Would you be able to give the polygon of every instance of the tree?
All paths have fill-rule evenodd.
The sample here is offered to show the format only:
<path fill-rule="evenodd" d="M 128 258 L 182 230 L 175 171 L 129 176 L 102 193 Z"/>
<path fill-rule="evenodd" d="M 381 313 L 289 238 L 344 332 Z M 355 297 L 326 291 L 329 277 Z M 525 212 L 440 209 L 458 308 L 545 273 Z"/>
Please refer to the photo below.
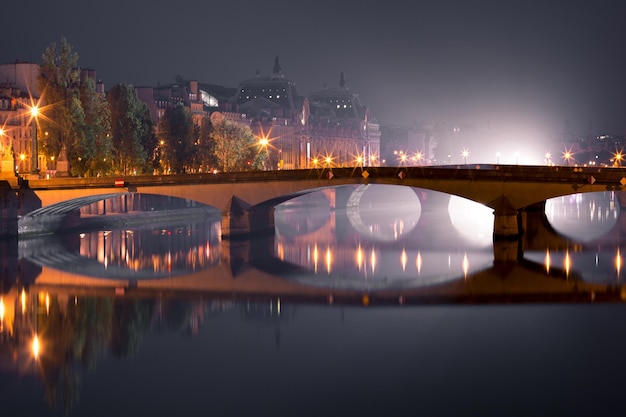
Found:
<path fill-rule="evenodd" d="M 210 172 L 219 165 L 215 156 L 215 143 L 211 135 L 213 127 L 209 117 L 205 116 L 202 120 L 200 126 L 196 128 L 196 140 L 193 155 L 194 168 L 202 172 Z"/>
<path fill-rule="evenodd" d="M 111 159 L 110 114 L 109 106 L 106 100 L 106 95 L 96 91 L 95 80 L 88 78 L 81 84 L 80 93 L 80 97 L 85 116 L 85 146 L 89 147 L 89 159 L 84 161 L 84 171 L 95 174 L 99 173 L 106 174 L 110 173 L 111 167 Z"/>
<path fill-rule="evenodd" d="M 194 135 L 195 130 L 190 112 L 180 103 L 173 107 L 167 108 L 159 124 L 159 135 L 162 142 L 163 153 L 161 157 L 162 161 L 171 173 L 182 173 L 187 171 L 195 142 Z"/>
<path fill-rule="evenodd" d="M 151 132 L 145 132 L 148 128 L 145 118 L 147 109 L 145 104 L 139 100 L 135 88 L 131 85 L 118 84 L 112 87 L 107 94 L 107 99 L 110 108 L 111 126 L 111 140 L 113 148 L 113 163 L 117 171 L 126 174 L 144 170 L 148 156 L 141 140 L 149 136 Z"/>
<path fill-rule="evenodd" d="M 258 148 L 258 144 L 252 131 L 248 126 L 242 126 L 224 119 L 213 125 L 212 138 L 214 142 L 214 153 L 219 167 L 223 172 L 234 171 L 241 171 L 253 169 L 261 169 L 264 161 L 267 157 L 267 153 Z"/>
<path fill-rule="evenodd" d="M 79 163 L 83 159 L 88 160 L 94 156 L 94 149 L 93 144 L 89 142 L 93 137 L 85 136 L 86 125 L 84 113 L 80 97 L 80 70 L 77 65 L 78 59 L 78 54 L 72 51 L 72 47 L 66 39 L 62 37 L 59 50 L 55 43 L 51 43 L 45 50 L 42 57 L 43 61 L 39 78 L 40 87 L 46 106 L 44 117 L 40 118 L 41 129 L 46 132 L 45 140 L 41 145 L 43 152 L 50 157 L 57 158 L 63 148 L 65 150 L 73 173 L 81 174 L 84 169 L 84 165 Z"/>

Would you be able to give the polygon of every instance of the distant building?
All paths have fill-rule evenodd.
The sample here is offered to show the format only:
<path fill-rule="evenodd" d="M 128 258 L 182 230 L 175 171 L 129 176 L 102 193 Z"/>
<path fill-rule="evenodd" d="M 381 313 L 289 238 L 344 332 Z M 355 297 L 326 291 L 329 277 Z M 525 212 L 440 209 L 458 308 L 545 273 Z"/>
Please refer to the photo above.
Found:
<path fill-rule="evenodd" d="M 180 103 L 189 110 L 192 115 L 195 124 L 199 125 L 204 117 L 209 115 L 215 111 L 229 111 L 231 106 L 228 101 L 237 91 L 233 88 L 223 87 L 199 82 L 195 80 L 188 81 L 178 77 L 175 83 L 166 85 L 160 85 L 156 87 L 144 86 L 135 87 L 138 94 L 139 99 L 145 103 L 149 108 L 152 120 L 157 128 L 160 121 L 164 114 L 166 109 L 171 108 Z"/>
<path fill-rule="evenodd" d="M 337 156 L 340 165 L 354 165 L 355 157 L 361 157 L 364 165 L 375 166 L 380 165 L 380 127 L 370 116 L 369 108 L 361 104 L 358 94 L 354 93 L 347 87 L 343 73 L 341 73 L 338 87 L 326 89 L 312 93 L 309 97 L 310 115 L 306 130 L 311 141 L 314 146 L 313 153 L 317 155 L 323 155 L 329 152 Z"/>
<path fill-rule="evenodd" d="M 356 164 L 358 155 L 362 158 L 362 164 L 378 165 L 380 134 L 378 123 L 370 119 L 367 107 L 361 105 L 357 95 L 347 89 L 342 73 L 339 87 L 322 91 L 305 97 L 298 94 L 294 82 L 284 77 L 277 56 L 272 74 L 264 76 L 257 71 L 256 76 L 241 82 L 237 94 L 232 100 L 234 110 L 223 114 L 228 120 L 249 126 L 258 138 L 267 138 L 271 144 L 268 146 L 270 169 L 301 169 L 327 165 L 325 158 L 333 159 L 329 166 L 348 166 Z"/>
<path fill-rule="evenodd" d="M 381 155 L 386 165 L 392 166 L 397 165 L 428 165 L 436 162 L 435 155 L 435 149 L 437 144 L 434 137 L 433 127 L 429 125 L 417 124 L 412 125 L 394 126 L 392 125 L 386 126 L 382 129 L 381 148 Z"/>

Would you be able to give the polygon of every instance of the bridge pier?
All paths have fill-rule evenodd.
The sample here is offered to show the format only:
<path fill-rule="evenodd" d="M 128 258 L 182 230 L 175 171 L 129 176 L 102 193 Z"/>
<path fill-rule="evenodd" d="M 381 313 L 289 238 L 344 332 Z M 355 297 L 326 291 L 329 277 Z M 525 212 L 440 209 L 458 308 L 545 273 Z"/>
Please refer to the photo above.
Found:
<path fill-rule="evenodd" d="M 516 209 L 507 196 L 503 194 L 489 205 L 494 208 L 494 224 L 493 233 L 494 241 L 501 240 L 517 240 L 522 234 L 521 216 L 520 212 Z"/>
<path fill-rule="evenodd" d="M 7 181 L 0 181 L 0 236 L 18 236 L 18 198 L 15 192 Z"/>
<path fill-rule="evenodd" d="M 258 233 L 266 233 L 274 230 L 274 205 L 250 207 L 251 205 L 236 197 L 232 197 L 230 204 L 230 209 L 222 212 L 221 231 L 222 238 L 229 238 L 244 237 L 251 234 Z"/>

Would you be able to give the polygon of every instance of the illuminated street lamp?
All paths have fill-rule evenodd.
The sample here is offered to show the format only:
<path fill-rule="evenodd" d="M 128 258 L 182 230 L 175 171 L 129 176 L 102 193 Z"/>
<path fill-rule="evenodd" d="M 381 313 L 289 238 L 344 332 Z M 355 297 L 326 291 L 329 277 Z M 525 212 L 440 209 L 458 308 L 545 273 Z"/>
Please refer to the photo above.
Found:
<path fill-rule="evenodd" d="M 38 160 L 38 149 L 37 126 L 37 118 L 39 114 L 39 109 L 37 105 L 33 105 L 30 110 L 31 114 L 32 141 L 31 144 L 31 172 L 37 174 L 39 173 Z"/>
<path fill-rule="evenodd" d="M 613 154 L 614 158 L 614 166 L 616 167 L 621 166 L 621 162 L 623 158 L 623 153 L 622 155 L 621 151 L 619 151 Z"/>
<path fill-rule="evenodd" d="M 467 149 L 463 149 L 461 153 L 461 155 L 464 159 L 464 164 L 467 164 L 467 158 L 469 155 L 469 151 Z"/>
<path fill-rule="evenodd" d="M 424 156 L 422 152 L 418 151 L 415 155 L 416 160 L 417 160 L 418 165 L 421 165 L 421 163 L 423 159 Z"/>
<path fill-rule="evenodd" d="M 551 165 L 551 160 L 552 156 L 551 152 L 547 151 L 544 155 L 546 165 Z"/>
<path fill-rule="evenodd" d="M 570 164 L 570 160 L 572 159 L 573 155 L 571 151 L 572 150 L 565 150 L 563 153 L 563 158 L 566 162 L 569 167 Z"/>

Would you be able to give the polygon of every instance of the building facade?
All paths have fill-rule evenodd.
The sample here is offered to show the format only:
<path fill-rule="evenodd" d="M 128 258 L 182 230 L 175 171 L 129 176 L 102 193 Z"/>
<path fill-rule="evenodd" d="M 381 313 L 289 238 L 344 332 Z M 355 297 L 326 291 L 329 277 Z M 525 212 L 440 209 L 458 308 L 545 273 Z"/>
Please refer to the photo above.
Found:
<path fill-rule="evenodd" d="M 46 159 L 33 152 L 34 135 L 36 135 L 36 121 L 33 117 L 30 110 L 34 104 L 38 103 L 40 95 L 38 77 L 40 72 L 38 64 L 26 62 L 16 62 L 5 64 L 0 64 L 0 156 L 3 161 L 2 176 L 10 176 L 16 173 L 28 173 L 35 167 L 39 166 Z M 13 172 L 5 172 L 9 164 L 6 163 L 11 157 L 13 161 Z M 33 158 L 36 154 L 40 164 L 34 164 Z"/>
<path fill-rule="evenodd" d="M 366 165 L 375 166 L 379 164 L 380 144 L 380 126 L 370 117 L 369 109 L 361 104 L 357 95 L 348 89 L 342 73 L 338 88 L 327 89 L 305 97 L 298 94 L 294 82 L 284 77 L 277 56 L 271 76 L 264 76 L 259 74 L 240 83 L 237 94 L 232 100 L 234 110 L 223 114 L 228 120 L 249 126 L 259 139 L 268 139 L 269 169 L 302 169 L 326 166 L 345 166 Z"/>

